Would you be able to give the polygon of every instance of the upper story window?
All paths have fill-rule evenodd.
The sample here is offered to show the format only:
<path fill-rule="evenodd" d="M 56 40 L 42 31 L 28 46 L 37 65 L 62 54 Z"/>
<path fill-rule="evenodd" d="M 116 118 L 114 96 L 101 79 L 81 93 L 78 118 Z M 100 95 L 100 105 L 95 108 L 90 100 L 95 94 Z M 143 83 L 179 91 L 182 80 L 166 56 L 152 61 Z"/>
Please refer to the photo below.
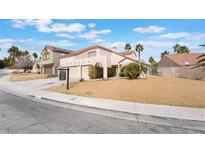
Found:
<path fill-rule="evenodd" d="M 50 53 L 49 52 L 45 52 L 43 55 L 43 60 L 51 59 L 50 58 Z"/>
<path fill-rule="evenodd" d="M 96 56 L 96 51 L 91 51 L 93 52 L 88 52 L 88 57 L 92 57 Z"/>

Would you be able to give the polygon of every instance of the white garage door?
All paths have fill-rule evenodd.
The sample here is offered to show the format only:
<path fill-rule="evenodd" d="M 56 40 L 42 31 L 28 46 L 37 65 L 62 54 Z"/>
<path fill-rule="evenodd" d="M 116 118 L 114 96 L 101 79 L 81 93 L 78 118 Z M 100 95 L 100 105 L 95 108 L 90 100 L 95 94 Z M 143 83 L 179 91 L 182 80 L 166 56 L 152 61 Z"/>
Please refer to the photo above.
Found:
<path fill-rule="evenodd" d="M 82 78 L 86 80 L 89 79 L 90 79 L 89 74 L 89 66 L 82 66 Z"/>
<path fill-rule="evenodd" d="M 69 73 L 70 80 L 75 81 L 79 80 L 80 78 L 80 68 L 77 66 L 73 67 L 69 67 L 70 70 Z"/>

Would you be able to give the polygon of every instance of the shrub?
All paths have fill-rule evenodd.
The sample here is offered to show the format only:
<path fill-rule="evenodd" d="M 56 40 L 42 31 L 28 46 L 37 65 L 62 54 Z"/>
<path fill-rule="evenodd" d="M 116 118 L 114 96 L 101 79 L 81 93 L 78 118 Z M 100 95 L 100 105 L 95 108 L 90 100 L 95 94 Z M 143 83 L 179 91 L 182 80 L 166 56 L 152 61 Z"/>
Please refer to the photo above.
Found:
<path fill-rule="evenodd" d="M 99 66 L 95 66 L 96 76 L 96 78 L 103 78 L 103 68 Z"/>
<path fill-rule="evenodd" d="M 147 68 L 141 65 L 135 63 L 131 63 L 127 65 L 122 68 L 121 71 L 120 76 L 122 77 L 126 76 L 124 77 L 129 77 L 129 79 L 135 79 L 139 77 L 141 73 L 147 71 Z"/>
<path fill-rule="evenodd" d="M 120 72 L 119 75 L 121 77 L 125 77 L 126 76 L 124 72 Z"/>
<path fill-rule="evenodd" d="M 98 66 L 90 66 L 89 69 L 89 76 L 91 79 L 102 78 L 103 76 L 103 68 Z"/>
<path fill-rule="evenodd" d="M 89 69 L 89 74 L 88 74 L 91 79 L 95 79 L 96 78 L 95 67 L 94 66 L 90 66 Z"/>
<path fill-rule="evenodd" d="M 110 67 L 106 68 L 108 69 L 108 77 L 112 77 L 116 76 L 116 68 Z"/>
<path fill-rule="evenodd" d="M 84 78 L 82 78 L 78 81 L 83 82 L 84 80 Z"/>

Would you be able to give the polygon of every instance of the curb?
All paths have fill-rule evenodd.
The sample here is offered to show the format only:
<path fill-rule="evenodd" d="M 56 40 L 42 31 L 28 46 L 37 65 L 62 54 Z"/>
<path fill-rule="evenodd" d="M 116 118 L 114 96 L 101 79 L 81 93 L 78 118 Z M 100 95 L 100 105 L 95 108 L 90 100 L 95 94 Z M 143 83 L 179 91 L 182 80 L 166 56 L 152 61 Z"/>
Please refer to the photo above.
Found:
<path fill-rule="evenodd" d="M 83 105 L 74 104 L 71 102 L 66 102 L 58 101 L 41 96 L 43 97 L 41 97 L 33 95 L 25 95 L 3 88 L 1 90 L 15 96 L 24 98 L 35 102 L 47 104 L 51 105 L 80 111 L 85 112 L 92 113 L 108 117 L 116 118 L 125 120 L 129 120 L 139 122 L 154 124 L 161 125 L 170 126 L 178 128 L 192 129 L 195 130 L 205 131 L 205 124 L 203 121 L 191 120 L 180 119 L 174 118 L 164 117 L 149 115 L 134 113 L 119 111 L 108 109 L 104 109 L 95 107 L 91 107 Z"/>

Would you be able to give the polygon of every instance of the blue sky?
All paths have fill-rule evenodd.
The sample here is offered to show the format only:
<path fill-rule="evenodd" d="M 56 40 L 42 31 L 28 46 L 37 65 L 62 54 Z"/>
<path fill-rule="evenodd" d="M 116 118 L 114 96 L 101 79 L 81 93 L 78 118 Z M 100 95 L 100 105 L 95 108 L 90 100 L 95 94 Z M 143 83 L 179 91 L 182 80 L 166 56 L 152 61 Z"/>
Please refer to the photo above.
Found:
<path fill-rule="evenodd" d="M 133 49 L 137 43 L 142 43 L 144 46 L 144 50 L 142 54 L 142 57 L 146 62 L 151 55 L 154 59 L 159 60 L 160 58 L 160 53 L 167 49 L 170 53 L 174 53 L 172 47 L 177 43 L 188 46 L 192 52 L 201 52 L 205 51 L 205 48 L 200 47 L 197 45 L 205 43 L 205 20 L 141 20 L 135 19 L 131 20 L 127 19 L 113 20 L 109 19 L 101 20 L 81 19 L 75 20 L 48 20 L 28 19 L 24 20 L 20 19 L 14 20 L 0 20 L 0 58 L 8 55 L 7 50 L 10 46 L 14 45 L 18 46 L 22 50 L 27 50 L 31 52 L 35 52 L 40 53 L 46 44 L 66 49 L 75 50 L 97 44 L 110 48 L 116 46 L 119 51 L 122 51 L 126 43 L 131 43 Z"/>

